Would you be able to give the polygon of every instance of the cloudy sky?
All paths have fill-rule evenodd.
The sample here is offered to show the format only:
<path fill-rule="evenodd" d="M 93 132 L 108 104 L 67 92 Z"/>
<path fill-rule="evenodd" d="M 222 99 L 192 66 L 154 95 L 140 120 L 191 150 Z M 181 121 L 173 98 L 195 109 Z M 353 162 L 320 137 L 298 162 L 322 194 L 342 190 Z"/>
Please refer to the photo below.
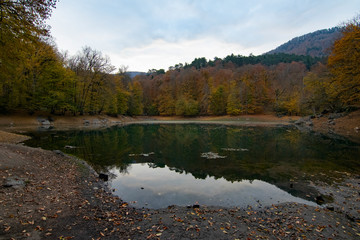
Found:
<path fill-rule="evenodd" d="M 150 69 L 165 69 L 178 63 L 190 62 L 197 57 L 205 57 L 210 60 L 216 57 L 222 58 L 232 53 L 246 56 L 251 53 L 258 55 L 271 50 L 295 37 L 321 29 L 334 27 L 343 22 L 352 18 L 360 12 L 360 0 L 208 0 L 61 0 L 54 11 L 49 23 L 52 28 L 52 34 L 60 50 L 68 50 L 70 54 L 75 54 L 85 46 L 89 46 L 109 56 L 113 65 L 117 67 L 124 65 L 131 71 L 146 71 Z"/>

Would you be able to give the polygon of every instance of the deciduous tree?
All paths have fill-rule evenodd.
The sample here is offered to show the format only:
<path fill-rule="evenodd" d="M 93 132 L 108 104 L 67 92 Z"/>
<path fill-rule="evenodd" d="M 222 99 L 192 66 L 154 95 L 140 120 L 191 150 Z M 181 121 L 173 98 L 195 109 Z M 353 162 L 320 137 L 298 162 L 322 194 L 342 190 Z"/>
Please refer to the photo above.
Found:
<path fill-rule="evenodd" d="M 328 60 L 328 65 L 330 70 L 333 75 L 333 79 L 330 86 L 331 88 L 331 95 L 336 98 L 338 98 L 346 105 L 351 105 L 360 106 L 360 31 L 360 15 L 359 15 L 344 26 L 342 32 L 343 33 L 342 37 L 335 42 L 332 52 Z"/>

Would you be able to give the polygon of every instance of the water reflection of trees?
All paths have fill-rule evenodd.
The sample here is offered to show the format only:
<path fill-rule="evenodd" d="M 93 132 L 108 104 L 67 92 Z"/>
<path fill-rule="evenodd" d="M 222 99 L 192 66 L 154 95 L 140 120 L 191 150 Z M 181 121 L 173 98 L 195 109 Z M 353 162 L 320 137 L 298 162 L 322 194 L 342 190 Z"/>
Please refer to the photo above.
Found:
<path fill-rule="evenodd" d="M 178 125 L 165 125 L 151 124 L 147 125 L 133 125 L 109 128 L 104 130 L 39 133 L 34 133 L 33 139 L 27 143 L 49 149 L 59 149 L 85 159 L 98 169 L 106 170 L 116 168 L 125 173 L 130 163 L 147 163 L 152 168 L 168 166 L 170 170 L 182 173 L 191 173 L 194 177 L 203 179 L 209 176 L 217 178 L 224 178 L 229 181 L 237 181 L 258 179 L 272 183 L 287 181 L 294 178 L 302 178 L 306 175 L 316 175 L 320 172 L 326 173 L 334 170 L 343 171 L 349 171 L 353 169 L 359 169 L 357 158 L 359 154 L 359 147 L 346 143 L 324 138 L 310 134 L 305 134 L 290 128 L 270 128 L 238 127 L 214 125 L 196 125 L 192 124 Z M 208 159 L 200 157 L 202 152 L 213 152 L 228 156 L 223 159 Z M 140 156 L 130 158 L 129 154 L 149 153 L 154 152 L 155 154 L 148 157 Z M 249 151 L 225 151 L 226 148 L 241 149 L 249 149 Z M 76 146 L 76 148 L 64 149 L 66 145 Z"/>

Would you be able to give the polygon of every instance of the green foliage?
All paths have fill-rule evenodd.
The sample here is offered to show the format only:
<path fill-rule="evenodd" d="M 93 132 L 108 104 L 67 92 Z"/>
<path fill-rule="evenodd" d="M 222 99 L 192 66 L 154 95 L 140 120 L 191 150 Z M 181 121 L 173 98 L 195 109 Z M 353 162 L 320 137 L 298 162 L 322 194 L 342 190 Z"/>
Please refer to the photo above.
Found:
<path fill-rule="evenodd" d="M 165 116 L 170 116 L 175 114 L 175 103 L 174 99 L 170 98 L 167 98 L 170 96 L 162 96 L 157 98 L 158 102 L 158 110 L 160 115 Z"/>
<path fill-rule="evenodd" d="M 299 115 L 300 113 L 300 94 L 298 93 L 294 93 L 294 95 L 286 94 L 282 95 L 278 98 L 276 100 L 274 106 L 274 111 L 279 115 Z"/>
<path fill-rule="evenodd" d="M 173 95 L 172 90 L 170 86 L 165 85 L 164 87 L 160 89 L 160 93 L 156 96 L 156 100 L 155 100 L 157 103 L 159 114 L 165 116 L 170 116 L 175 114 L 175 101 Z"/>
<path fill-rule="evenodd" d="M 194 116 L 198 115 L 199 111 L 199 106 L 198 102 L 192 99 L 188 100 L 187 100 L 184 98 L 179 98 L 181 99 L 177 100 L 175 107 L 175 114 L 178 116 Z"/>
<path fill-rule="evenodd" d="M 195 67 L 196 69 L 200 69 L 205 67 L 207 66 L 207 62 L 206 58 L 202 57 L 203 58 L 195 58 L 190 65 L 187 66 L 190 67 Z"/>
<path fill-rule="evenodd" d="M 91 114 L 99 114 L 104 110 L 106 99 L 108 96 L 109 98 L 107 89 L 111 86 L 111 80 L 110 73 L 115 70 L 115 67 L 111 65 L 109 58 L 107 56 L 103 56 L 102 53 L 89 47 L 84 47 L 80 53 L 69 60 L 70 68 L 76 73 L 77 79 L 75 87 L 76 91 L 76 110 L 81 114 L 87 112 Z"/>
<path fill-rule="evenodd" d="M 50 17 L 51 12 L 57 1 L 55 0 L 43 0 L 39 1 L 1 1 L 0 6 L 0 95 L 0 111 L 3 112 L 17 108 L 25 108 L 29 96 L 24 94 L 29 86 L 26 81 L 28 72 L 22 70 L 28 69 L 28 61 L 33 55 L 36 50 L 41 43 L 40 38 L 48 37 L 47 25 L 45 24 L 45 20 Z"/>
<path fill-rule="evenodd" d="M 178 116 L 183 116 L 185 115 L 186 107 L 186 103 L 184 98 L 180 98 L 180 99 L 176 101 L 175 108 L 175 114 Z"/>
<path fill-rule="evenodd" d="M 232 115 L 239 115 L 243 112 L 241 111 L 240 94 L 240 90 L 235 81 L 232 81 L 230 85 L 230 92 L 228 96 L 227 102 L 227 106 L 226 110 L 227 114 Z"/>
<path fill-rule="evenodd" d="M 129 107 L 128 104 L 129 99 L 130 95 L 127 91 L 121 90 L 119 90 L 116 96 L 116 107 L 117 105 L 116 111 L 117 109 L 116 113 L 119 114 L 123 115 L 127 112 Z"/>
<path fill-rule="evenodd" d="M 163 69 L 158 69 L 160 70 L 154 69 L 149 69 L 147 73 L 147 75 L 154 75 L 152 74 L 158 75 L 165 74 L 165 70 Z"/>
<path fill-rule="evenodd" d="M 72 71 L 64 68 L 61 61 L 58 56 L 54 51 L 53 47 L 42 42 L 41 48 L 37 49 L 29 60 L 27 66 L 22 70 L 28 73 L 25 76 L 24 81 L 30 84 L 25 95 L 28 100 L 24 106 L 31 111 L 35 111 L 39 110 L 44 111 L 49 111 L 52 113 L 62 113 L 72 108 L 73 102 L 71 102 L 74 96 L 74 92 L 71 87 L 74 84 L 75 76 Z"/>
<path fill-rule="evenodd" d="M 132 116 L 141 115 L 143 114 L 143 102 L 142 104 L 143 96 L 142 88 L 140 84 L 141 83 L 135 82 L 129 86 L 130 90 L 130 94 L 128 104 L 128 114 Z"/>
<path fill-rule="evenodd" d="M 311 113 L 315 115 L 324 111 L 325 110 L 331 111 L 332 110 L 336 110 L 338 104 L 336 103 L 337 101 L 331 97 L 330 93 L 331 89 L 330 87 L 331 75 L 329 71 L 325 65 L 319 64 L 313 71 L 308 73 L 304 78 L 304 86 L 305 84 L 304 93 L 303 108 L 311 110 Z"/>
<path fill-rule="evenodd" d="M 185 116 L 194 116 L 198 115 L 199 111 L 199 106 L 198 102 L 192 99 L 190 99 L 187 103 L 186 107 Z"/>
<path fill-rule="evenodd" d="M 318 62 L 324 61 L 324 59 L 323 58 L 300 55 L 280 53 L 275 53 L 277 54 L 267 54 L 256 56 L 251 56 L 247 57 L 239 55 L 235 56 L 236 55 L 230 55 L 224 58 L 223 62 L 228 63 L 226 62 L 231 62 L 237 65 L 237 66 L 241 66 L 250 64 L 251 65 L 260 64 L 268 66 L 275 65 L 282 63 L 301 62 L 305 64 L 308 69 L 310 69 L 310 67 Z"/>
<path fill-rule="evenodd" d="M 16 0 L 12 1 L 1 1 L 0 4 L 0 46 L 1 50 L 5 50 L 7 56 L 11 59 L 11 55 L 19 53 L 17 48 L 26 45 L 36 44 L 38 42 L 40 37 L 48 37 L 48 27 L 45 22 L 50 16 L 54 7 L 55 7 L 57 0 L 31 0 L 25 1 Z"/>
<path fill-rule="evenodd" d="M 249 65 L 253 65 L 260 64 L 268 66 L 276 65 L 280 63 L 284 63 L 299 62 L 304 63 L 309 70 L 312 66 L 318 62 L 324 62 L 326 58 L 322 57 L 314 57 L 307 55 L 300 55 L 281 53 L 275 53 L 273 54 L 267 54 L 256 56 L 252 55 L 248 56 L 236 55 L 232 54 L 225 57 L 224 59 L 216 58 L 212 61 L 208 61 L 204 58 L 195 58 L 191 64 L 185 64 L 184 68 L 189 68 L 193 67 L 196 69 L 200 69 L 212 66 L 214 66 L 217 62 L 224 66 L 228 63 L 231 63 L 238 67 Z"/>
<path fill-rule="evenodd" d="M 152 104 L 148 106 L 147 107 L 145 111 L 147 115 L 151 116 L 155 116 L 159 115 L 159 112 L 157 107 L 156 104 Z"/>
<path fill-rule="evenodd" d="M 227 98 L 224 86 L 220 85 L 215 91 L 213 91 L 210 97 L 210 102 L 209 109 L 212 114 L 217 115 L 224 115 L 226 112 Z"/>

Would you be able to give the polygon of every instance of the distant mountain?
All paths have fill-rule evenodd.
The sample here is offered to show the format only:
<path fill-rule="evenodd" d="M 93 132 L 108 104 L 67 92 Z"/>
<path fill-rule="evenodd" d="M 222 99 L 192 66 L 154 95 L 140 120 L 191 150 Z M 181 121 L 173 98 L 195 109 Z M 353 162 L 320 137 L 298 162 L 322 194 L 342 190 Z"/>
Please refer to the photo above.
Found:
<path fill-rule="evenodd" d="M 335 28 L 319 30 L 299 37 L 294 38 L 286 43 L 265 54 L 283 53 L 301 55 L 308 55 L 314 57 L 322 57 L 327 56 L 331 53 L 331 48 L 335 40 L 341 36 L 340 28 L 334 27 Z"/>
<path fill-rule="evenodd" d="M 131 78 L 133 78 L 138 75 L 144 75 L 147 73 L 143 72 L 132 71 L 130 72 L 126 72 L 127 75 Z"/>

